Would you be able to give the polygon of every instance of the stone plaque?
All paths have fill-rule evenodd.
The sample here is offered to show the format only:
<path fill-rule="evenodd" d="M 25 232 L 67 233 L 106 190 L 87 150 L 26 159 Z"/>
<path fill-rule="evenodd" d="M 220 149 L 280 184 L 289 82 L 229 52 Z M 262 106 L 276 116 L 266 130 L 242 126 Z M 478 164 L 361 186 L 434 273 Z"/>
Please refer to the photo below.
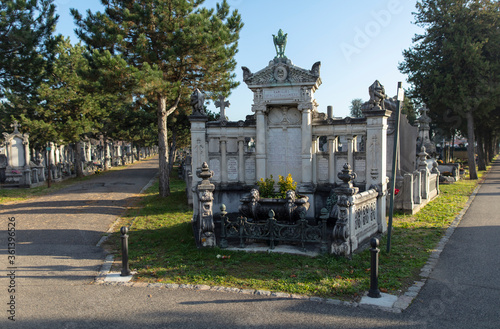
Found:
<path fill-rule="evenodd" d="M 231 181 L 237 181 L 238 179 L 238 163 L 237 159 L 233 158 L 229 158 L 227 162 L 227 168 L 228 180 Z"/>
<path fill-rule="evenodd" d="M 209 152 L 212 153 L 218 153 L 220 152 L 219 143 L 219 139 L 217 139 L 213 138 L 215 139 L 210 139 L 208 145 L 209 143 Z"/>
<path fill-rule="evenodd" d="M 267 169 L 268 177 L 273 174 L 273 178 L 277 181 L 279 175 L 286 176 L 291 173 L 294 180 L 300 182 L 302 178 L 301 145 L 301 128 L 290 128 L 283 130 L 280 126 L 275 128 L 269 128 L 267 139 Z M 261 177 L 257 177 L 259 180 Z"/>
<path fill-rule="evenodd" d="M 12 154 L 8 155 L 12 158 L 12 166 L 15 167 L 25 166 L 24 150 L 23 141 L 22 139 L 18 137 L 14 137 L 11 142 L 11 148 Z"/>
<path fill-rule="evenodd" d="M 327 181 L 329 177 L 329 161 L 327 158 L 323 157 L 318 157 L 318 159 L 317 176 L 319 181 Z"/>
<path fill-rule="evenodd" d="M 209 168 L 214 174 L 212 178 L 210 178 L 214 181 L 219 182 L 221 181 L 221 175 L 220 160 L 218 159 L 210 159 L 209 162 Z"/>
<path fill-rule="evenodd" d="M 300 99 L 301 94 L 300 93 L 300 89 L 298 88 L 288 88 L 290 87 L 283 88 L 279 87 L 281 88 L 276 88 L 264 89 L 263 92 L 263 96 L 264 100 L 271 100 L 296 99 Z"/>
<path fill-rule="evenodd" d="M 249 158 L 245 160 L 245 180 L 253 182 L 256 181 L 256 176 L 255 178 L 256 172 L 256 166 L 255 159 L 253 158 Z"/>
<path fill-rule="evenodd" d="M 238 152 L 238 146 L 237 139 L 232 138 L 227 140 L 227 152 L 230 153 L 234 153 Z"/>
<path fill-rule="evenodd" d="M 357 181 L 365 181 L 366 171 L 366 163 L 365 159 L 355 159 L 354 162 L 354 171 L 356 172 L 357 176 L 356 182 Z"/>

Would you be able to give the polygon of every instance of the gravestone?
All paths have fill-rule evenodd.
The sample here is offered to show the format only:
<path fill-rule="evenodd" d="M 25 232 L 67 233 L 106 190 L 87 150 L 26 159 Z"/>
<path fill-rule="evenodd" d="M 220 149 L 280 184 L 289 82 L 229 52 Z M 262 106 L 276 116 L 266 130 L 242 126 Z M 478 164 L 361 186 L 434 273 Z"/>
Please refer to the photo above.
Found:
<path fill-rule="evenodd" d="M 427 115 L 428 109 L 424 107 L 425 108 L 419 109 L 421 114 L 417 121 L 419 125 L 418 130 L 417 147 L 416 151 L 420 151 L 422 147 L 425 147 L 426 151 L 432 158 L 436 158 L 437 153 L 435 144 L 431 141 L 430 136 L 430 128 L 431 118 Z"/>
<path fill-rule="evenodd" d="M 18 131 L 19 125 L 16 120 L 11 126 L 15 130 L 11 133 L 3 133 L 4 137 L 5 153 L 7 159 L 5 169 L 5 177 L 4 184 L 12 186 L 20 186 L 27 187 L 31 186 L 30 150 L 29 149 L 29 134 L 23 134 Z"/>

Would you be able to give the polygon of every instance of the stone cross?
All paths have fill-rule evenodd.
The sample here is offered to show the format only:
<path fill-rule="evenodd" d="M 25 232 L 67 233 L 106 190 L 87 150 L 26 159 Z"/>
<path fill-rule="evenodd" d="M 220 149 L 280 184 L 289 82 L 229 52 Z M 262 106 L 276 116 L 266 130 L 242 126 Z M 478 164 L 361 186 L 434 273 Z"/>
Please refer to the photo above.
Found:
<path fill-rule="evenodd" d="M 219 120 L 222 121 L 227 121 L 225 111 L 226 107 L 230 107 L 230 105 L 229 101 L 225 101 L 225 97 L 224 96 L 220 96 L 219 98 L 215 103 L 216 108 L 220 108 L 220 116 Z"/>
<path fill-rule="evenodd" d="M 14 121 L 10 126 L 14 128 L 14 133 L 18 133 L 19 132 L 18 127 L 20 126 L 17 121 Z"/>

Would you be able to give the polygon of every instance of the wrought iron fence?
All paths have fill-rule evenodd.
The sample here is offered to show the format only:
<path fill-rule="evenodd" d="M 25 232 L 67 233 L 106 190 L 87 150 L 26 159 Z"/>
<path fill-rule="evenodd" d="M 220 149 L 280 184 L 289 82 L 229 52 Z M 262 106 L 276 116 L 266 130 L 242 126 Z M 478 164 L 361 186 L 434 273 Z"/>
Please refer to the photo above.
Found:
<path fill-rule="evenodd" d="M 247 239 L 261 240 L 268 241 L 271 249 L 275 248 L 276 243 L 283 242 L 288 243 L 292 242 L 299 243 L 305 252 L 305 243 L 320 243 L 320 249 L 321 253 L 326 253 L 328 240 L 327 233 L 327 223 L 328 213 L 326 209 L 322 210 L 320 221 L 317 225 L 310 225 L 305 217 L 305 212 L 300 213 L 300 219 L 294 224 L 290 224 L 282 223 L 277 221 L 273 210 L 269 211 L 269 218 L 265 221 L 260 221 L 256 222 L 241 216 L 235 219 L 228 218 L 225 206 L 221 205 L 221 233 L 220 248 L 228 248 L 228 239 L 232 238 L 239 239 L 239 248 L 245 248 Z"/>

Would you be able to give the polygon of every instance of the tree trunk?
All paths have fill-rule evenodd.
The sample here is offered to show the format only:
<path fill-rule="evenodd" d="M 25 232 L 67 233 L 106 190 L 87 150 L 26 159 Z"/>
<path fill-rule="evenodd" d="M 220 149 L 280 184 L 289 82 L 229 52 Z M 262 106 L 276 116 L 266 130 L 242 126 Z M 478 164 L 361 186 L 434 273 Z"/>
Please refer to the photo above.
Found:
<path fill-rule="evenodd" d="M 468 158 L 469 174 L 470 179 L 473 180 L 479 179 L 478 178 L 476 167 L 475 154 L 475 145 L 474 126 L 474 122 L 472 110 L 469 110 L 466 115 L 467 121 L 468 146 L 467 149 Z"/>
<path fill-rule="evenodd" d="M 452 139 L 451 152 L 451 160 L 453 163 L 455 159 L 454 158 L 454 150 L 455 138 L 456 132 L 454 128 L 453 131 Z"/>
<path fill-rule="evenodd" d="M 158 109 L 157 113 L 158 119 L 158 136 L 159 158 L 159 193 L 160 197 L 166 197 L 170 195 L 169 180 L 169 174 L 170 174 L 168 158 L 169 155 L 168 150 L 167 125 L 167 117 L 168 115 L 166 109 L 166 97 L 162 96 L 158 96 Z"/>
<path fill-rule="evenodd" d="M 103 137 L 104 156 L 103 170 L 108 170 L 108 161 L 107 161 L 109 156 L 108 147 L 108 141 L 106 137 Z"/>
<path fill-rule="evenodd" d="M 488 136 L 485 142 L 485 148 L 487 153 L 486 155 L 487 165 L 490 165 L 493 160 L 494 155 L 493 152 L 493 143 L 494 139 L 493 135 L 493 131 L 490 129 L 488 132 Z"/>
<path fill-rule="evenodd" d="M 176 141 L 177 137 L 175 133 L 173 133 L 172 136 L 172 141 L 170 145 L 169 152 L 169 170 L 170 172 L 173 170 L 173 166 L 175 162 L 176 158 Z"/>
<path fill-rule="evenodd" d="M 498 138 L 499 137 L 495 136 L 492 138 L 491 153 L 491 161 L 493 161 L 493 159 L 499 152 L 499 147 Z"/>
<path fill-rule="evenodd" d="M 478 162 L 478 169 L 483 171 L 486 170 L 486 164 L 485 160 L 486 156 L 485 157 L 484 136 L 484 132 L 478 132 L 477 137 L 477 142 Z"/>
<path fill-rule="evenodd" d="M 81 142 L 79 141 L 74 144 L 75 163 L 74 161 L 74 163 L 76 175 L 78 177 L 83 177 L 84 175 L 82 165 L 83 162 L 81 150 Z"/>

